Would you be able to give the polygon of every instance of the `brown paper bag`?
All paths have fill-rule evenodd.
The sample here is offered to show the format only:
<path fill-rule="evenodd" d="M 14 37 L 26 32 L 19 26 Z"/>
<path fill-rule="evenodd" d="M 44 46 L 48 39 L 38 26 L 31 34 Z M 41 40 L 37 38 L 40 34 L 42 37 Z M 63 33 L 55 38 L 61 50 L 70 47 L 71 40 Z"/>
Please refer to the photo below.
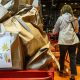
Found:
<path fill-rule="evenodd" d="M 34 27 L 31 23 L 26 23 L 29 27 L 31 30 L 34 37 L 33 39 L 26 44 L 27 51 L 30 56 L 34 55 L 38 50 L 39 49 L 43 46 L 47 44 L 48 43 L 48 39 L 46 33 L 44 37 L 43 36 L 38 29 Z"/>
<path fill-rule="evenodd" d="M 25 14 L 21 16 L 22 18 L 25 22 L 29 22 L 35 25 L 40 29 L 43 31 L 43 23 L 40 16 L 39 11 L 38 12 L 37 8 L 34 8 L 34 7 Z"/>
<path fill-rule="evenodd" d="M 47 48 L 43 49 L 42 51 L 40 50 L 35 54 L 29 62 L 27 66 L 25 67 L 28 69 L 42 69 L 40 70 L 45 69 L 43 70 L 49 69 L 50 64 L 52 64 L 52 57 L 51 56 L 47 54 Z"/>
<path fill-rule="evenodd" d="M 19 69 L 19 70 L 23 69 L 23 66 L 24 54 L 22 46 L 22 43 L 18 35 L 15 40 L 12 44 L 11 49 L 12 62 L 12 69 Z"/>
<path fill-rule="evenodd" d="M 24 28 L 15 18 L 11 17 L 11 18 L 4 22 L 3 24 L 6 29 L 6 31 L 8 31 L 12 33 L 18 34 L 24 43 L 25 44 L 29 42 L 29 41 L 33 39 L 33 35 Z"/>
<path fill-rule="evenodd" d="M 28 28 L 31 28 L 29 29 L 33 32 L 31 33 L 24 28 L 18 21 L 13 18 L 12 18 L 3 23 L 4 27 L 5 25 L 6 30 L 12 32 L 10 33 L 15 33 L 19 34 L 19 35 L 23 42 L 27 51 L 26 50 L 26 54 L 30 56 L 34 55 L 36 51 L 47 43 L 48 43 L 48 39 L 46 33 L 44 37 L 39 30 L 40 29 L 38 29 L 32 25 L 32 24 L 27 22 L 26 24 Z"/>
<path fill-rule="evenodd" d="M 29 55 L 31 56 L 35 54 L 37 50 L 48 43 L 48 38 L 46 34 L 43 30 L 43 26 L 40 18 L 39 13 L 37 9 L 33 7 L 32 9 L 25 14 L 20 16 L 20 17 L 24 22 L 25 20 L 26 25 L 29 27 L 32 32 L 32 34 L 34 37 L 30 42 L 29 40 L 28 44 L 26 44 L 26 47 Z M 37 44 L 38 44 L 38 45 L 37 46 Z"/>
<path fill-rule="evenodd" d="M 24 23 L 24 22 L 25 21 L 21 20 L 21 22 L 17 21 L 19 20 L 17 19 L 24 19 L 22 18 L 26 16 L 25 15 L 29 16 L 34 15 L 35 15 L 36 12 L 38 13 L 37 9 L 33 8 L 30 12 L 29 14 L 29 12 L 23 15 L 24 16 L 16 15 L 17 18 L 13 17 L 8 20 L 5 22 L 4 23 L 5 28 L 6 26 L 6 30 L 11 32 L 12 33 L 18 33 L 20 38 L 22 39 L 24 46 L 25 44 L 26 55 L 33 56 L 38 50 L 40 48 L 48 43 L 48 39 L 46 33 L 45 35 L 44 31 L 37 25 L 41 23 L 38 21 L 37 22 L 38 18 L 37 19 L 36 21 L 36 19 L 35 16 L 31 18 L 35 21 L 30 20 L 30 22 L 26 22 Z M 22 21 L 23 23 L 24 24 L 26 25 L 26 28 L 25 26 L 21 24 Z M 27 30 L 28 27 L 30 31 Z M 32 22 L 35 24 L 30 23 Z M 31 13 L 32 12 L 34 13 Z"/>
<path fill-rule="evenodd" d="M 48 44 L 40 48 L 36 54 L 31 58 L 26 67 L 28 69 L 45 69 L 43 70 L 48 69 L 50 68 L 48 67 L 52 64 L 53 60 L 52 56 L 48 54 L 49 49 L 50 45 L 50 43 L 48 43 Z"/>

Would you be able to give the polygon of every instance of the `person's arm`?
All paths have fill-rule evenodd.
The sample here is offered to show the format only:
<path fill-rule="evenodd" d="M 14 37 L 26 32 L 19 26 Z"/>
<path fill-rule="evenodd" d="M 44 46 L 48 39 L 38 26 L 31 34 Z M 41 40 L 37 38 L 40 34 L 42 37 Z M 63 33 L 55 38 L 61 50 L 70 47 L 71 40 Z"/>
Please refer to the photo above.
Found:
<path fill-rule="evenodd" d="M 59 32 L 60 28 L 61 21 L 60 18 L 58 18 L 55 25 L 54 24 L 54 29 L 52 31 L 53 34 L 55 34 Z"/>
<path fill-rule="evenodd" d="M 77 18 L 74 22 L 74 29 L 77 34 L 79 31 L 79 25 L 78 20 Z"/>

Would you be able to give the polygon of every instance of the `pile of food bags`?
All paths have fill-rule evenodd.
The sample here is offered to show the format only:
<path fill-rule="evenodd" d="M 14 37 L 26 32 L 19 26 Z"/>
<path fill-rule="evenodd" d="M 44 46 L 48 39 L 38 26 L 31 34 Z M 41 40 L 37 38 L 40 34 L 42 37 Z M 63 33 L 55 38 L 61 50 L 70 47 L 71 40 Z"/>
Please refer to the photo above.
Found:
<path fill-rule="evenodd" d="M 42 25 L 38 10 L 34 7 L 29 6 L 31 7 L 25 8 L 20 11 L 15 15 L 10 18 L 4 22 L 3 21 L 2 25 L 5 29 L 4 34 L 1 36 L 0 37 L 5 37 L 3 36 L 7 37 L 4 35 L 7 31 L 8 32 L 11 38 L 7 41 L 10 41 L 10 43 L 7 43 L 11 46 L 9 50 L 11 51 L 11 52 L 10 56 L 11 54 L 10 61 L 8 61 L 12 63 L 9 63 L 13 65 L 2 67 L 0 68 L 14 69 L 18 69 L 20 70 L 25 68 L 28 69 L 44 69 L 48 68 L 51 63 L 52 65 L 53 60 L 53 58 L 56 62 L 59 68 L 59 65 L 56 59 L 52 53 L 50 52 L 49 45 L 50 45 L 49 42 L 48 38 L 46 34 L 43 30 L 43 23 Z M 3 57 L 0 61 L 1 62 L 5 65 L 5 59 L 3 62 Z M 2 53 L 0 53 L 1 54 L 3 54 L 4 50 Z M 28 60 L 25 58 L 29 58 Z M 6 42 L 6 41 L 7 40 L 3 41 Z M 48 48 L 47 46 L 48 44 Z M 47 47 L 44 47 L 45 46 Z"/>

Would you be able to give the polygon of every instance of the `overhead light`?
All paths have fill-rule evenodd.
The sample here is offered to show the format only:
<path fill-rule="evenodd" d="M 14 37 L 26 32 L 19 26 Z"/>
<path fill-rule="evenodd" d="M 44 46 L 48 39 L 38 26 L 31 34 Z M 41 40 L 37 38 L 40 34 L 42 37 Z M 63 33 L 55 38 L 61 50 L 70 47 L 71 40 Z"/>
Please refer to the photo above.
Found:
<path fill-rule="evenodd" d="M 46 5 L 41 5 L 44 7 L 46 7 Z"/>
<path fill-rule="evenodd" d="M 73 5 L 73 3 L 70 4 Z"/>
<path fill-rule="evenodd" d="M 77 5 L 77 3 L 74 4 Z"/>
<path fill-rule="evenodd" d="M 65 4 L 67 4 L 66 2 Z"/>

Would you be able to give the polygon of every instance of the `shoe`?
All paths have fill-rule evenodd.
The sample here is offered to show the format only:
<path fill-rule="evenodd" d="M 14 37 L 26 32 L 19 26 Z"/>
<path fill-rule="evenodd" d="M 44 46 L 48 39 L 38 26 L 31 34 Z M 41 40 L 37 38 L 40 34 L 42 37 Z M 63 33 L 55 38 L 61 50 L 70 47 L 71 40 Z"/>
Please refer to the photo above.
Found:
<path fill-rule="evenodd" d="M 65 77 L 70 75 L 68 73 L 64 71 L 60 71 L 59 74 L 60 77 Z"/>
<path fill-rule="evenodd" d="M 75 78 L 70 78 L 70 80 L 75 80 Z"/>

